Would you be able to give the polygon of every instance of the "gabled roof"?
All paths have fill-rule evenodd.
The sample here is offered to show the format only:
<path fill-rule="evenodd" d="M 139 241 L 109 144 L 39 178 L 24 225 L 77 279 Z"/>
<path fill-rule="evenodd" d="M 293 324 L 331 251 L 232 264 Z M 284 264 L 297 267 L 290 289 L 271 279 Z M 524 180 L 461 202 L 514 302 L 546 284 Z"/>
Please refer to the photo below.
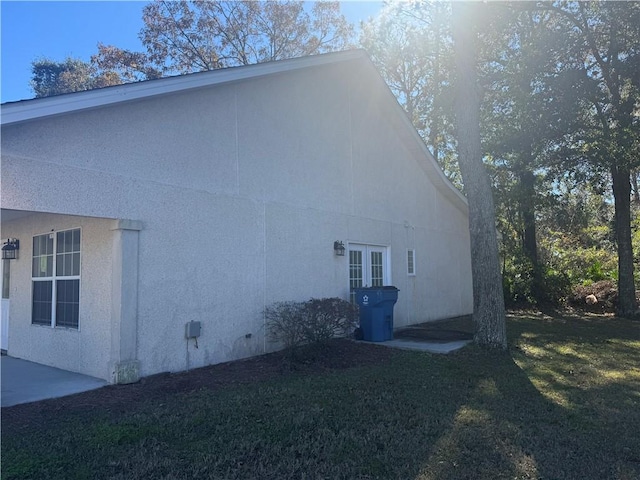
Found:
<path fill-rule="evenodd" d="M 369 59 L 364 50 L 350 50 L 341 52 L 331 53 L 263 63 L 239 67 L 232 67 L 203 72 L 137 82 L 91 90 L 21 101 L 5 103 L 1 105 L 0 125 L 9 125 L 29 120 L 45 118 L 50 116 L 68 113 L 167 94 L 269 75 L 358 59 Z"/>
<path fill-rule="evenodd" d="M 467 210 L 466 198 L 446 177 L 403 109 L 382 78 L 364 50 L 359 49 L 323 54 L 238 67 L 233 67 L 204 72 L 131 83 L 92 90 L 1 104 L 0 125 L 5 126 L 95 108 L 207 87 L 327 65 L 333 65 L 345 62 L 361 61 L 377 79 L 389 98 L 389 104 L 394 113 L 389 119 L 405 141 L 405 145 L 416 157 L 429 178 L 442 193 L 459 208 Z"/>

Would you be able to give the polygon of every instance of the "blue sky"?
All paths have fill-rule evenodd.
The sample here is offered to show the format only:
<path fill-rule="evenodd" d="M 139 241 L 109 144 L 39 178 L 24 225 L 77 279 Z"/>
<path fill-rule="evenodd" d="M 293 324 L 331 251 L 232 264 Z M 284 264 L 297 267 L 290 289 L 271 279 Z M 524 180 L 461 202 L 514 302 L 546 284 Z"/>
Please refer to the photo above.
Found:
<path fill-rule="evenodd" d="M 137 36 L 142 26 L 142 9 L 147 2 L 141 1 L 16 1 L 0 0 L 1 32 L 0 101 L 5 102 L 33 98 L 33 93 L 29 85 L 31 74 L 31 61 L 41 57 L 61 61 L 70 56 L 87 61 L 97 50 L 98 42 L 132 50 L 144 50 Z M 382 6 L 382 2 L 352 0 L 342 3 L 342 11 L 349 20 L 358 25 L 360 21 L 374 15 Z"/>

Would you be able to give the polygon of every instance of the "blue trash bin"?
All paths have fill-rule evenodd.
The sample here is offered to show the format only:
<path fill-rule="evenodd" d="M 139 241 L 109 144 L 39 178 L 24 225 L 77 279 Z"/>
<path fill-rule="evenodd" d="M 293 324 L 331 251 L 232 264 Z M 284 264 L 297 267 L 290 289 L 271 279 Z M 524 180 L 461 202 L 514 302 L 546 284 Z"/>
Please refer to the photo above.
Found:
<path fill-rule="evenodd" d="M 360 316 L 360 326 L 362 333 L 362 339 L 366 341 L 380 342 L 393 339 L 393 312 L 394 306 L 397 301 L 399 290 L 393 286 L 386 286 L 382 287 L 370 287 L 356 288 L 355 293 L 356 301 L 359 306 Z"/>

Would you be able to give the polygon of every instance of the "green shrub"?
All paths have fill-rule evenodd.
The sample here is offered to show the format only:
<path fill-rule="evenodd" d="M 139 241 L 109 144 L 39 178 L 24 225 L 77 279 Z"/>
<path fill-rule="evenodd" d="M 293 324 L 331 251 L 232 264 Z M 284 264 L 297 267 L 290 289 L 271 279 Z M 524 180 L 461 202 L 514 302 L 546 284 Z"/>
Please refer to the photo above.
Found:
<path fill-rule="evenodd" d="M 561 272 L 547 267 L 539 267 L 540 271 L 537 278 L 535 292 L 535 296 L 538 303 L 557 305 L 565 303 L 571 294 L 572 286 L 570 278 L 565 272 Z"/>
<path fill-rule="evenodd" d="M 558 305 L 564 303 L 571 293 L 571 279 L 566 273 L 552 268 L 546 265 L 539 265 L 535 268 L 531 261 L 522 254 L 504 263 L 503 278 L 503 287 L 505 303 L 509 308 L 520 305 L 537 305 L 541 304 Z"/>
<path fill-rule="evenodd" d="M 505 304 L 510 307 L 525 304 L 535 304 L 533 265 L 528 258 L 523 255 L 518 255 L 504 262 L 503 275 L 503 288 Z"/>
<path fill-rule="evenodd" d="M 302 325 L 305 343 L 322 343 L 337 336 L 346 336 L 353 332 L 359 317 L 357 307 L 349 302 L 338 298 L 331 298 L 315 299 L 313 298 L 303 304 L 303 320 Z"/>
<path fill-rule="evenodd" d="M 268 339 L 273 342 L 282 344 L 286 350 L 292 351 L 297 347 L 304 343 L 303 327 L 303 316 L 302 311 L 303 303 L 287 301 L 289 302 L 277 302 L 267 307 L 264 312 Z"/>
<path fill-rule="evenodd" d="M 358 307 L 340 298 L 329 298 L 317 299 L 313 298 L 305 302 L 277 302 L 267 307 L 264 312 L 266 321 L 267 335 L 270 341 L 282 344 L 292 355 L 297 347 L 307 344 L 322 344 L 332 338 L 351 334 L 358 321 Z"/>
<path fill-rule="evenodd" d="M 573 285 L 587 284 L 604 280 L 614 280 L 617 276 L 617 255 L 614 247 L 603 240 L 599 242 L 577 242 L 568 237 L 557 232 L 549 238 L 541 238 L 540 249 L 541 262 L 557 271 L 566 273 Z M 589 230 L 585 235 L 593 232 Z M 594 246 L 588 243 L 597 243 Z"/>

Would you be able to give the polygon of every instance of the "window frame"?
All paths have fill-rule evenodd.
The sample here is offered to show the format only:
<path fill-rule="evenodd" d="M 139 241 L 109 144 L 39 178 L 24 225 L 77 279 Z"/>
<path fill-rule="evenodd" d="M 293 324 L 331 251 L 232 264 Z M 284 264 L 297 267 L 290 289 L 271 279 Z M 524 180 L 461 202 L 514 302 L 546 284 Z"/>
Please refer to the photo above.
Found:
<path fill-rule="evenodd" d="M 32 240 L 31 265 L 31 325 L 53 328 L 59 328 L 73 330 L 80 330 L 80 314 L 79 309 L 81 297 L 82 243 L 82 227 L 72 227 L 40 234 L 33 235 Z M 43 257 L 43 255 L 36 256 L 33 247 L 36 238 L 47 237 L 52 240 L 51 267 L 51 276 L 35 276 L 34 259 Z M 68 318 L 58 319 L 58 309 L 62 304 L 63 300 L 58 299 L 59 288 L 66 288 L 69 281 L 77 282 L 73 288 L 77 288 L 74 296 L 77 300 L 65 303 L 77 304 L 77 313 L 75 323 L 69 322 Z M 35 300 L 34 296 L 37 283 L 50 283 L 50 301 L 44 301 L 50 304 L 50 322 L 35 321 Z M 73 248 L 69 251 L 65 250 L 65 241 L 60 245 L 58 238 L 60 234 L 64 235 L 68 232 L 72 233 L 71 244 Z M 70 275 L 65 272 L 67 266 L 65 261 L 68 256 L 71 256 L 70 262 L 72 273 L 78 272 Z M 75 231 L 78 231 L 78 237 L 77 250 L 75 250 L 73 236 Z M 77 253 L 77 267 L 73 264 Z M 49 264 L 44 269 L 48 270 Z M 45 253 L 45 257 L 49 255 Z"/>
<path fill-rule="evenodd" d="M 407 249 L 407 275 L 410 276 L 416 276 L 416 260 L 415 249 Z"/>

